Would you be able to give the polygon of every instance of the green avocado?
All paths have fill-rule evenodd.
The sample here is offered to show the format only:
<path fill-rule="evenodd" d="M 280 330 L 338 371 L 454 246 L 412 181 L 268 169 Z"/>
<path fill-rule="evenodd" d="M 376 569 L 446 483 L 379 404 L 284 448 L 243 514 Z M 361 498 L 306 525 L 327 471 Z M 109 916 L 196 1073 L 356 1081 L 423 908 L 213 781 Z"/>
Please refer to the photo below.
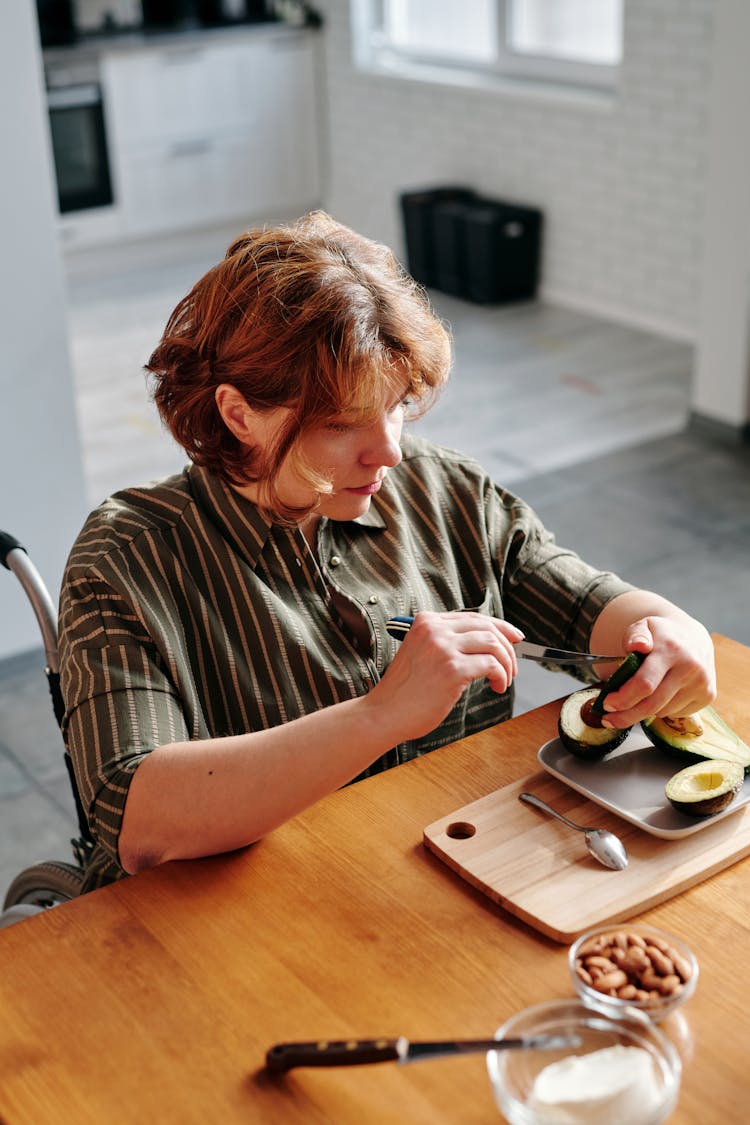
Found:
<path fill-rule="evenodd" d="M 593 705 L 601 690 L 595 686 L 575 691 L 563 701 L 558 721 L 558 735 L 565 749 L 578 758 L 588 761 L 599 761 L 623 742 L 631 729 L 615 730 L 602 726 L 600 717 L 593 713 Z"/>
<path fill-rule="evenodd" d="M 690 816 L 703 817 L 715 815 L 728 807 L 742 788 L 744 780 L 744 768 L 739 762 L 711 759 L 705 759 L 682 770 L 669 779 L 665 788 L 667 798 L 677 810 Z"/>
<path fill-rule="evenodd" d="M 618 690 L 637 672 L 645 658 L 645 654 L 631 651 L 618 666 L 600 690 L 592 706 L 592 713 L 601 716 L 605 713 L 603 704 L 608 694 Z"/>
<path fill-rule="evenodd" d="M 680 718 L 655 718 L 643 720 L 641 726 L 650 740 L 657 748 L 682 759 L 686 763 L 695 763 L 707 760 L 719 759 L 740 764 L 745 772 L 750 772 L 750 749 L 722 719 L 712 707 L 707 706 L 695 714 Z"/>

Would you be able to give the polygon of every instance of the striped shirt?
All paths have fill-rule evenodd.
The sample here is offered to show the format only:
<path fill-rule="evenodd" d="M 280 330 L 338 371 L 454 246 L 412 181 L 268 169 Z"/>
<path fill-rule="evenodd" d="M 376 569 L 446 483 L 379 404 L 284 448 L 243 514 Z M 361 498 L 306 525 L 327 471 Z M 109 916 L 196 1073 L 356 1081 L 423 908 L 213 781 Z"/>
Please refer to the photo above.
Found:
<path fill-rule="evenodd" d="M 65 712 L 63 731 L 96 844 L 86 889 L 124 875 L 118 861 L 118 839 L 129 783 L 141 760 L 157 746 L 266 729 L 365 693 L 379 680 L 397 649 L 385 626 L 389 616 L 427 610 L 476 609 L 513 622 L 534 642 L 585 650 L 594 620 L 608 600 L 630 588 L 613 574 L 595 570 L 553 540 L 529 506 L 494 484 L 475 461 L 404 434 L 402 463 L 389 473 L 366 514 L 352 521 L 320 520 L 314 553 L 299 529 L 272 523 L 258 508 L 208 472 L 193 465 L 165 481 L 117 493 L 91 514 L 72 549 L 63 583 L 60 613 L 60 649 Z M 510 717 L 513 689 L 500 696 L 477 680 L 432 734 L 393 747 L 362 774 L 378 772 Z"/>

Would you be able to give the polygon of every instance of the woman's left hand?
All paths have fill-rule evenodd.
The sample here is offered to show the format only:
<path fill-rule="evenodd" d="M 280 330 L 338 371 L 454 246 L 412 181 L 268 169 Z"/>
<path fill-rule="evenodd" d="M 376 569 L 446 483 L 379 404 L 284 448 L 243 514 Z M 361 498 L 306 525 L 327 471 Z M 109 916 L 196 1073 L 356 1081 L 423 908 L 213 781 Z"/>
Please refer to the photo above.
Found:
<path fill-rule="evenodd" d="M 662 598 L 656 598 L 660 604 L 656 612 L 646 614 L 623 625 L 619 641 L 626 652 L 640 652 L 646 656 L 639 669 L 621 688 L 607 696 L 604 705 L 606 714 L 605 725 L 620 729 L 632 726 L 644 719 L 654 716 L 668 716 L 677 717 L 691 714 L 712 703 L 716 696 L 716 680 L 713 642 L 702 624 Z M 616 599 L 611 604 L 614 609 L 620 599 Z M 608 606 L 601 613 L 606 614 Z"/>

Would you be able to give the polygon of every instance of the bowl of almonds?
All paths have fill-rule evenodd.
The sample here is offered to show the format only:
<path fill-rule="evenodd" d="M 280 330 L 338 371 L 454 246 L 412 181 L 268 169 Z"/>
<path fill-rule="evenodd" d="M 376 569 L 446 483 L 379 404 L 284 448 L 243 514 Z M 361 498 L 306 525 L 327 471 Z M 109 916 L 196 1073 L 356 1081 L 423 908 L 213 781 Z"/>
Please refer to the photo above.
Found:
<path fill-rule="evenodd" d="M 586 932 L 570 947 L 569 964 L 573 984 L 583 1002 L 611 1016 L 618 1016 L 628 1007 L 639 1009 L 658 1022 L 673 1012 L 694 993 L 699 971 L 697 959 L 684 942 L 672 935 L 650 926 L 625 924 L 619 927 L 600 928 Z"/>

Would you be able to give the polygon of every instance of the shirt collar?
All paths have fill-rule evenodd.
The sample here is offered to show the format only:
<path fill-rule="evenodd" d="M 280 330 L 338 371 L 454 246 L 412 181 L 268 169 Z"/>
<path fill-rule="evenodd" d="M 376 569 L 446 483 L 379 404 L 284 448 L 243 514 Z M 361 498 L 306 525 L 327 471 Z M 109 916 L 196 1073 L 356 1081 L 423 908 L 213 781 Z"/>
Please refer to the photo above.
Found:
<path fill-rule="evenodd" d="M 187 470 L 194 498 L 199 506 L 251 567 L 255 567 L 267 541 L 274 529 L 290 532 L 294 529 L 276 524 L 263 513 L 256 504 L 241 495 L 214 474 L 192 463 Z M 347 523 L 373 529 L 384 529 L 387 525 L 374 497 L 367 511 L 362 515 Z"/>
<path fill-rule="evenodd" d="M 372 528 L 384 529 L 387 525 L 382 513 L 377 505 L 377 498 L 375 497 L 371 502 L 367 511 L 362 515 L 349 522 L 361 526 Z"/>
<path fill-rule="evenodd" d="M 201 511 L 217 526 L 222 534 L 249 565 L 254 568 L 272 529 L 273 523 L 255 504 L 242 496 L 214 474 L 202 467 L 191 464 L 187 470 L 194 498 Z"/>

